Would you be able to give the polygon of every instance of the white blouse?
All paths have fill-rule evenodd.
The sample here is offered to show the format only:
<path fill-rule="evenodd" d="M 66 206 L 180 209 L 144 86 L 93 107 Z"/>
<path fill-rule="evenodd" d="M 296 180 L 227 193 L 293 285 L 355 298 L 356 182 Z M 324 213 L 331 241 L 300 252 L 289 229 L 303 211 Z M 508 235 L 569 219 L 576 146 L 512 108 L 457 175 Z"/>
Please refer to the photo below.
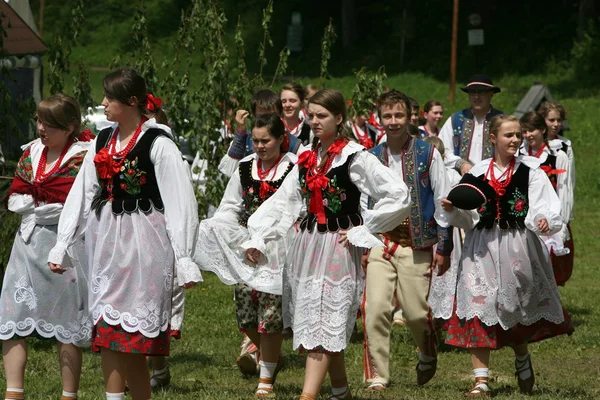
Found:
<path fill-rule="evenodd" d="M 530 168 L 528 192 L 528 212 L 525 218 L 525 224 L 527 228 L 539 235 L 543 235 L 537 226 L 537 222 L 542 219 L 546 219 L 549 227 L 549 231 L 543 234 L 549 236 L 560 231 L 564 224 L 563 219 L 560 214 L 561 210 L 561 203 L 548 178 L 544 171 L 539 168 L 540 163 L 538 159 L 528 156 L 518 156 L 516 162 L 513 174 L 522 163 Z M 452 211 L 447 212 L 451 225 L 467 230 L 473 229 L 479 223 L 479 215 L 476 210 L 461 210 L 455 207 Z M 487 173 L 491 159 L 487 159 L 476 164 L 469 173 L 476 177 Z M 505 169 L 502 169 L 494 162 L 494 172 L 495 176 L 501 176 Z"/>
<path fill-rule="evenodd" d="M 150 157 L 154 167 L 160 194 L 164 204 L 164 213 L 167 231 L 176 257 L 177 276 L 179 285 L 202 280 L 200 272 L 192 257 L 196 242 L 198 225 L 197 203 L 190 180 L 190 174 L 179 150 L 174 141 L 169 127 L 157 123 L 153 118 L 143 124 L 139 140 L 149 128 L 159 128 L 172 137 L 159 136 L 152 145 Z M 48 262 L 62 264 L 67 248 L 83 235 L 93 199 L 101 189 L 98 181 L 94 159 L 96 152 L 95 139 L 92 146 L 89 150 L 65 204 L 58 226 L 58 237 L 56 246 L 51 250 Z M 116 141 L 119 150 L 120 139 Z M 113 129 L 118 126 L 114 123 Z"/>
<path fill-rule="evenodd" d="M 542 154 L 538 157 L 537 157 L 540 163 L 544 163 L 549 155 L 551 154 L 556 156 L 556 170 L 565 170 L 567 171 L 557 175 L 557 185 L 556 192 L 561 202 L 561 211 L 560 213 L 566 223 L 567 223 L 573 219 L 574 194 L 574 190 L 571 171 L 571 164 L 566 153 L 562 149 L 562 141 L 557 139 L 556 139 L 549 142 L 549 146 L 545 147 Z M 521 154 L 528 155 L 529 148 L 529 144 L 524 141 L 521 148 Z"/>
<path fill-rule="evenodd" d="M 368 248 L 383 246 L 382 242 L 376 235 L 381 232 L 386 232 L 398 226 L 408 216 L 410 202 L 408 189 L 400 177 L 386 167 L 373 155 L 365 151 L 363 146 L 350 141 L 335 158 L 330 168 L 335 168 L 344 164 L 350 155 L 357 153 L 349 167 L 350 178 L 360 191 L 374 198 L 377 202 L 373 210 L 362 210 L 364 225 L 351 228 L 347 232 L 347 238 L 353 246 Z M 286 178 L 278 191 L 266 201 L 259 208 L 249 219 L 248 227 L 253 239 L 241 245 L 242 249 L 255 248 L 265 254 L 265 242 L 277 239 L 284 236 L 289 228 L 295 223 L 301 212 L 304 204 L 301 188 L 299 182 L 299 169 L 297 164 Z M 317 163 L 323 155 L 319 153 Z"/>
<path fill-rule="evenodd" d="M 214 217 L 234 224 L 237 226 L 239 225 L 238 220 L 244 208 L 243 203 L 242 194 L 243 188 L 240 179 L 239 173 L 234 173 L 231 178 L 227 186 L 219 207 L 215 213 Z M 270 181 L 277 180 L 281 178 L 291 163 L 295 164 L 297 160 L 297 156 L 292 153 L 288 152 L 283 155 L 278 166 L 274 169 L 273 173 L 266 177 L 265 180 Z M 257 180 L 260 180 L 257 171 L 257 161 L 252 164 L 252 177 Z M 254 159 L 257 160 L 258 156 L 254 153 L 240 160 L 240 163 Z"/>

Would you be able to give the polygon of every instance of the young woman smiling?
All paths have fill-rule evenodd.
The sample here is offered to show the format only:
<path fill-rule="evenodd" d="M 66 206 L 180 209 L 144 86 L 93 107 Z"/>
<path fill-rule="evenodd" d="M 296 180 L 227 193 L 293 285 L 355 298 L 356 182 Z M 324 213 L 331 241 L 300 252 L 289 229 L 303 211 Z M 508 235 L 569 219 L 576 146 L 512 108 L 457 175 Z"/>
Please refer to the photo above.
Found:
<path fill-rule="evenodd" d="M 304 104 L 305 96 L 305 91 L 303 87 L 296 83 L 291 83 L 283 86 L 280 92 L 280 97 L 283 109 L 282 119 L 285 125 L 285 128 L 288 134 L 295 136 L 301 141 L 303 145 L 308 145 L 311 137 L 310 126 L 301 116 L 302 108 Z"/>
<path fill-rule="evenodd" d="M 422 137 L 433 136 L 439 136 L 439 125 L 443 117 L 443 108 L 441 103 L 435 100 L 431 100 L 424 104 L 423 117 L 425 120 L 425 124 L 419 127 Z"/>
<path fill-rule="evenodd" d="M 325 89 L 315 94 L 309 101 L 308 114 L 311 128 L 315 136 L 311 149 L 300 154 L 298 163 L 275 194 L 261 205 L 247 222 L 252 238 L 242 245 L 250 262 L 260 261 L 262 254 L 268 253 L 268 242 L 285 236 L 300 215 L 303 205 L 307 206 L 308 214 L 300 224 L 300 229 L 288 251 L 283 277 L 283 311 L 285 327 L 291 327 L 294 333 L 293 348 L 308 353 L 303 390 L 300 398 L 306 400 L 315 399 L 328 372 L 332 383 L 332 400 L 352 399 L 345 370 L 344 351 L 350 339 L 361 300 L 364 280 L 361 264 L 362 248 L 381 246 L 381 242 L 375 235 L 398 225 L 407 216 L 409 201 L 406 185 L 361 146 L 345 138 L 342 133 L 347 115 L 345 98 L 339 91 Z M 378 200 L 375 209 L 361 212 L 360 203 L 361 192 Z"/>
<path fill-rule="evenodd" d="M 569 316 L 563 308 L 545 246 L 536 235 L 550 235 L 559 231 L 563 224 L 560 214 L 560 203 L 545 172 L 539 168 L 539 161 L 531 157 L 517 156 L 522 137 L 519 122 L 514 116 L 500 115 L 490 120 L 490 137 L 495 149 L 495 157 L 475 164 L 459 185 L 474 186 L 473 181 L 477 180 L 491 192 L 478 210 L 459 210 L 447 198 L 442 202 L 452 225 L 469 230 L 466 236 L 455 287 L 448 288 L 455 296 L 454 312 L 447 326 L 446 344 L 470 349 L 476 384 L 466 395 L 471 398 L 492 396 L 488 385 L 490 350 L 510 346 L 515 351 L 515 367 L 519 388 L 522 393 L 531 393 L 534 385 L 534 374 L 528 347 L 530 343 L 562 334 L 570 334 L 574 331 Z"/>

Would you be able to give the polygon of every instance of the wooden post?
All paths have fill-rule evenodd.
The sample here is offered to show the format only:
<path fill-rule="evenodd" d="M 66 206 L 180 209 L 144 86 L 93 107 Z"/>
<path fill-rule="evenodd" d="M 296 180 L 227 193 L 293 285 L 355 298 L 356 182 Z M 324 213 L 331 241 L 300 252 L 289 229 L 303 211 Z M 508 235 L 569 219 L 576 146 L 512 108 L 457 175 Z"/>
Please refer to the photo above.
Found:
<path fill-rule="evenodd" d="M 40 0 L 39 22 L 39 37 L 42 38 L 43 34 L 43 29 L 44 9 L 44 0 Z"/>
<path fill-rule="evenodd" d="M 453 11 L 452 34 L 451 52 L 450 71 L 450 89 L 449 98 L 450 104 L 454 104 L 455 98 L 456 74 L 457 43 L 457 34 L 458 18 L 459 0 L 454 0 Z"/>

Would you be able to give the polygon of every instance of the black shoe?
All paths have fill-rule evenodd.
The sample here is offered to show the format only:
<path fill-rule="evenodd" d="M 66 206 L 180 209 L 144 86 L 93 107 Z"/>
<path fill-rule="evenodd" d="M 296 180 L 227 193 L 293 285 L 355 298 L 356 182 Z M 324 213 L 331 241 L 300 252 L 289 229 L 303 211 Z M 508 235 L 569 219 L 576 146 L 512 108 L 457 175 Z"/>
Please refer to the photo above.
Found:
<path fill-rule="evenodd" d="M 534 371 L 532 365 L 531 358 L 529 354 L 525 362 L 519 363 L 519 361 L 515 360 L 515 368 L 516 370 L 515 374 L 518 380 L 518 385 L 521 393 L 524 394 L 528 394 L 528 395 L 532 394 L 533 388 L 535 382 Z M 520 379 L 520 373 L 528 370 L 529 368 L 531 376 L 526 379 Z M 522 364 L 519 368 L 518 364 Z"/>
<path fill-rule="evenodd" d="M 433 359 L 435 360 L 429 362 L 419 361 L 416 367 L 417 377 L 417 384 L 420 386 L 424 385 L 432 379 L 436 372 L 437 368 L 437 359 Z M 418 367 L 422 365 L 430 366 L 431 367 L 423 371 Z"/>

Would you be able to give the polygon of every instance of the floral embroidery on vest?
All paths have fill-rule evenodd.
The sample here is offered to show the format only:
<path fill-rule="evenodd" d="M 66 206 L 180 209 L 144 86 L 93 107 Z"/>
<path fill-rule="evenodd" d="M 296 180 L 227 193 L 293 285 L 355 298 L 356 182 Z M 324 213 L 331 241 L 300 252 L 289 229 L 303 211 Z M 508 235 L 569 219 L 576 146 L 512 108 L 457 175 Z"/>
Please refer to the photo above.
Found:
<path fill-rule="evenodd" d="M 146 171 L 141 171 L 138 167 L 138 156 L 133 160 L 125 159 L 121 168 L 119 176 L 120 182 L 120 188 L 129 194 L 135 196 L 141 193 L 141 188 L 146 182 Z"/>
<path fill-rule="evenodd" d="M 526 195 L 520 192 L 518 188 L 516 188 L 513 194 L 512 199 L 507 202 L 510 204 L 510 209 L 509 214 L 516 217 L 526 217 L 528 210 L 528 204 Z"/>
<path fill-rule="evenodd" d="M 337 213 L 341 210 L 342 206 L 342 202 L 346 199 L 345 189 L 338 186 L 337 180 L 337 176 L 335 174 L 332 179 L 330 179 L 324 193 L 323 205 L 329 209 L 333 214 Z"/>

